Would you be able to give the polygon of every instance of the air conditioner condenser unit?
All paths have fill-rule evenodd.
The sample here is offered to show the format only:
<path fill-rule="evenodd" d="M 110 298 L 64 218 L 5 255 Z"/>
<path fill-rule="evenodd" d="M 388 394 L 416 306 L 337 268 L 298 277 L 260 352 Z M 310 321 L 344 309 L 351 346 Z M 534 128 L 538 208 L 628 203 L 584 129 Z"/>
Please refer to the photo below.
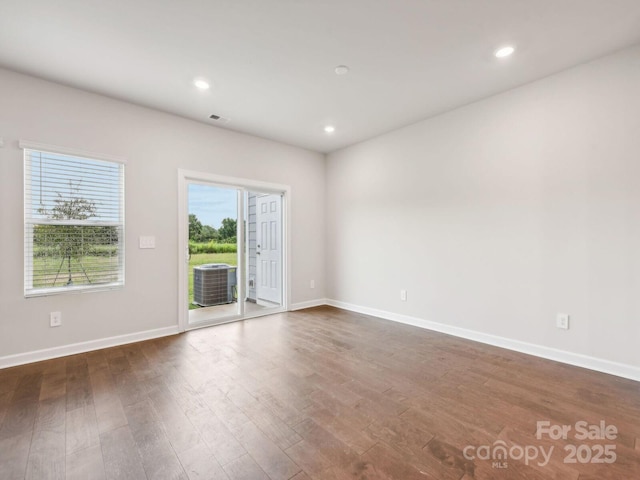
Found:
<path fill-rule="evenodd" d="M 226 264 L 206 264 L 194 267 L 194 303 L 203 307 L 231 303 L 236 300 L 237 275 L 237 267 Z"/>

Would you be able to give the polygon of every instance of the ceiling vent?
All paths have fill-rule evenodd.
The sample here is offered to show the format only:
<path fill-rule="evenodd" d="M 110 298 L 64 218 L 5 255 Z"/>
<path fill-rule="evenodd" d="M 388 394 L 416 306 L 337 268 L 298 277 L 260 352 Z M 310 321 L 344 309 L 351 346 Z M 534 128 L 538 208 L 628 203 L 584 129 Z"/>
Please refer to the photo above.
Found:
<path fill-rule="evenodd" d="M 209 118 L 215 121 L 220 124 L 225 124 L 230 120 L 227 118 L 225 118 L 215 114 L 211 114 Z"/>

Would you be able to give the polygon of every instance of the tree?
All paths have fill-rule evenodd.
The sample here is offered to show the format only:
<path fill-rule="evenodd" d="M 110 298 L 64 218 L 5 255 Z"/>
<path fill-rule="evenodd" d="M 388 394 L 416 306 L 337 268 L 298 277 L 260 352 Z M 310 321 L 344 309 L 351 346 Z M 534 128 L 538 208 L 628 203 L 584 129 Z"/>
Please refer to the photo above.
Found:
<path fill-rule="evenodd" d="M 202 242 L 206 242 L 215 241 L 217 240 L 219 236 L 217 230 L 211 226 L 207 225 L 203 225 L 199 240 L 198 241 Z"/>
<path fill-rule="evenodd" d="M 209 225 L 203 225 L 202 223 L 195 214 L 189 214 L 189 240 L 198 243 L 214 241 L 214 242 L 227 243 L 236 243 L 236 220 L 229 218 L 222 219 L 222 226 L 217 230 L 213 227 Z"/>
<path fill-rule="evenodd" d="M 195 214 L 189 214 L 189 239 L 196 242 L 200 241 L 200 237 L 202 233 L 203 226 L 201 222 L 200 222 Z"/>
<path fill-rule="evenodd" d="M 87 281 L 91 282 L 79 259 L 86 255 L 93 246 L 108 238 L 108 243 L 112 243 L 112 227 L 108 227 L 66 224 L 38 225 L 34 232 L 34 243 L 54 251 L 62 260 L 58 273 L 59 274 L 65 261 L 67 262 L 68 278 L 67 285 L 73 285 L 71 261 L 75 259 L 79 261 Z M 44 215 L 51 220 L 86 220 L 96 216 L 96 207 L 94 202 L 78 196 L 74 196 L 72 192 L 79 190 L 69 181 L 70 193 L 65 197 L 58 192 L 52 208 L 40 207 L 37 212 Z"/>
<path fill-rule="evenodd" d="M 237 224 L 236 219 L 226 218 L 222 220 L 222 226 L 218 230 L 219 238 L 222 243 L 235 243 L 236 241 Z"/>

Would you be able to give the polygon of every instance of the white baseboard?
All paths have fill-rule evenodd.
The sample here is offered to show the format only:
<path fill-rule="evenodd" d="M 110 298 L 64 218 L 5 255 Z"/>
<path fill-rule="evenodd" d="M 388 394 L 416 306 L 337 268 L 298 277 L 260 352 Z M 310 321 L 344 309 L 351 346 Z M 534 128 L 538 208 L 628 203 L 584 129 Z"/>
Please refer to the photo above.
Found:
<path fill-rule="evenodd" d="M 570 352 L 493 335 L 409 316 L 329 299 L 317 299 L 309 301 L 296 303 L 290 306 L 290 311 L 325 305 L 329 305 L 346 310 L 439 332 L 519 352 L 634 380 L 640 382 L 640 368 L 635 366 Z M 178 325 L 67 345 L 24 353 L 0 357 L 0 369 L 20 365 L 106 348 L 172 335 L 180 333 Z"/>
<path fill-rule="evenodd" d="M 294 311 L 309 308 L 325 305 L 329 304 L 328 303 L 327 299 L 317 299 L 309 301 L 296 303 L 290 305 L 290 311 Z"/>
<path fill-rule="evenodd" d="M 614 362 L 607 360 L 516 340 L 484 333 L 459 327 L 452 326 L 405 315 L 360 306 L 335 300 L 327 299 L 328 305 L 346 310 L 439 332 L 531 355 L 613 375 L 634 380 L 640 382 L 640 368 L 636 366 Z"/>
<path fill-rule="evenodd" d="M 0 368 L 4 368 L 36 362 L 106 348 L 167 336 L 179 333 L 178 325 L 167 327 L 100 339 L 83 342 L 18 354 L 11 355 L 0 357 Z"/>

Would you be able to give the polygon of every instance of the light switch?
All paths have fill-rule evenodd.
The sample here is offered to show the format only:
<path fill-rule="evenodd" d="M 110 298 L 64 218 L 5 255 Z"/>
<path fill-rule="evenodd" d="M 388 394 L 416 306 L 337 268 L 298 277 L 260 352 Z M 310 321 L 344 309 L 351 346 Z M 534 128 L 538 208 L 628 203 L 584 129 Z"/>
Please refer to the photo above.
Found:
<path fill-rule="evenodd" d="M 154 249 L 155 247 L 155 236 L 140 236 L 139 239 L 139 248 L 142 249 Z"/>

